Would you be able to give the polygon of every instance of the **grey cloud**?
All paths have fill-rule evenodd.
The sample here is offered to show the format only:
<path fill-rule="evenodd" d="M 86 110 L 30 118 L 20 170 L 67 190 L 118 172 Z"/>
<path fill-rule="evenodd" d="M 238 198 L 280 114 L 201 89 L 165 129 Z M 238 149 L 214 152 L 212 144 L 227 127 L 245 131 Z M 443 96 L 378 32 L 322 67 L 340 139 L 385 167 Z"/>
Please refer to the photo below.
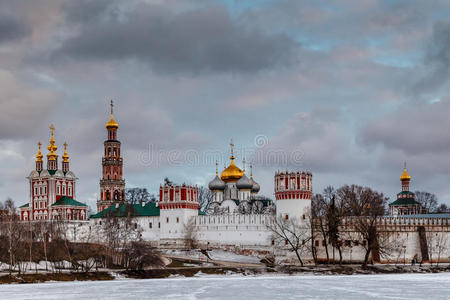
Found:
<path fill-rule="evenodd" d="M 7 13 L 0 13 L 0 43 L 16 40 L 22 38 L 31 33 L 31 30 L 28 25 L 22 22 L 13 16 Z"/>
<path fill-rule="evenodd" d="M 409 155 L 415 155 L 429 153 L 446 153 L 450 147 L 450 138 L 448 134 L 448 128 L 450 128 L 450 120 L 448 116 L 450 109 L 450 99 L 446 98 L 437 103 L 429 104 L 420 104 L 407 106 L 403 106 L 398 110 L 391 114 L 371 121 L 361 132 L 358 138 L 361 143 L 369 147 L 379 144 L 382 144 L 385 148 L 400 150 Z"/>
<path fill-rule="evenodd" d="M 297 43 L 285 34 L 270 34 L 264 31 L 255 29 L 249 29 L 232 18 L 225 7 L 215 6 L 189 10 L 177 13 L 159 5 L 139 4 L 133 9 L 122 12 L 109 6 L 103 6 L 99 4 L 93 14 L 102 17 L 84 19 L 83 9 L 78 6 L 71 14 L 70 6 L 68 11 L 71 21 L 69 25 L 73 26 L 73 22 L 78 22 L 79 33 L 65 40 L 60 48 L 55 51 L 53 58 L 58 60 L 66 58 L 78 60 L 108 60 L 137 59 L 162 72 L 180 72 L 195 73 L 208 71 L 217 72 L 253 72 L 280 66 L 289 66 L 297 61 L 296 50 L 300 47 Z"/>
<path fill-rule="evenodd" d="M 263 150 L 265 156 L 261 156 L 262 160 L 259 164 L 263 163 L 275 153 L 282 150 L 281 154 L 286 155 L 290 158 L 285 165 L 281 165 L 275 160 L 275 164 L 271 164 L 267 167 L 274 168 L 307 168 L 316 172 L 331 173 L 337 170 L 341 172 L 352 170 L 358 163 L 360 157 L 354 153 L 351 144 L 351 140 L 349 136 L 345 134 L 345 127 L 342 122 L 342 115 L 336 109 L 318 108 L 311 112 L 305 113 L 298 113 L 284 124 L 280 131 L 268 144 Z"/>
<path fill-rule="evenodd" d="M 57 93 L 46 89 L 32 88 L 27 85 L 22 83 L 11 73 L 0 69 L 0 84 L 2 87 L 2 95 L 0 99 L 0 139 L 17 139 L 30 136 L 36 133 L 36 129 L 43 125 L 48 126 L 47 121 L 47 117 L 55 110 L 58 103 Z"/>
<path fill-rule="evenodd" d="M 422 78 L 415 86 L 415 90 L 419 92 L 429 92 L 440 88 L 448 82 L 450 74 L 450 22 L 439 22 L 434 25 L 433 32 L 425 57 L 425 65 L 426 69 Z"/>

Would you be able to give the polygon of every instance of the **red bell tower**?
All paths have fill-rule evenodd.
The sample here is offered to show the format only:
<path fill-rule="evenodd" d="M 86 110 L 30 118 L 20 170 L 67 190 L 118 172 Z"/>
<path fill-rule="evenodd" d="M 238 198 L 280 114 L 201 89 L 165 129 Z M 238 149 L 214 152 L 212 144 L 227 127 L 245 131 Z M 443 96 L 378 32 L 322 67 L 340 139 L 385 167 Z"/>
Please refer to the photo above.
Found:
<path fill-rule="evenodd" d="M 123 178 L 123 161 L 120 150 L 121 142 L 117 140 L 117 130 L 119 126 L 113 117 L 113 102 L 111 99 L 111 116 L 110 121 L 106 123 L 107 135 L 108 133 L 107 139 L 104 143 L 104 155 L 102 159 L 102 178 L 100 181 L 100 198 L 97 203 L 97 211 L 99 212 L 114 204 L 124 202 L 125 200 L 125 181 Z"/>

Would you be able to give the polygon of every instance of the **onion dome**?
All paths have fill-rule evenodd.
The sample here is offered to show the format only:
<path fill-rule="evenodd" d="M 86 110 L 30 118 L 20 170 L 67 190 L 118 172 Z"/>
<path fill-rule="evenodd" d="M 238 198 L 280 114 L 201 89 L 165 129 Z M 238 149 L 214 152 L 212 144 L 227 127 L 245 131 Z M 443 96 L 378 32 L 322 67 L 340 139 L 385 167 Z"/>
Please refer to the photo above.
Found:
<path fill-rule="evenodd" d="M 406 161 L 404 165 L 404 170 L 400 178 L 401 181 L 407 181 L 411 180 L 411 176 L 408 173 L 406 167 Z"/>
<path fill-rule="evenodd" d="M 260 185 L 255 181 L 254 181 L 253 177 L 252 168 L 252 164 L 250 164 L 250 179 L 253 185 L 252 188 L 251 192 L 254 193 L 258 193 L 260 190 Z"/>
<path fill-rule="evenodd" d="M 42 156 L 41 149 L 41 144 L 42 146 L 41 142 L 38 142 L 38 154 L 36 156 L 36 162 L 42 162 L 43 154 Z"/>
<path fill-rule="evenodd" d="M 252 179 L 254 178 L 249 179 L 251 180 L 253 184 L 252 189 L 251 188 L 252 193 L 258 193 L 260 190 L 260 186 L 257 182 Z"/>
<path fill-rule="evenodd" d="M 55 159 L 59 156 L 54 152 L 59 148 L 55 145 L 54 134 L 55 127 L 52 123 L 50 127 L 51 133 L 51 138 L 49 142 L 50 142 L 50 146 L 49 144 L 48 149 L 50 152 L 47 156 L 48 160 L 57 160 Z"/>
<path fill-rule="evenodd" d="M 236 186 L 238 189 L 242 189 L 251 190 L 253 186 L 253 184 L 251 180 L 244 174 L 241 178 L 237 181 Z"/>
<path fill-rule="evenodd" d="M 107 129 L 112 128 L 118 129 L 117 128 L 119 127 L 118 123 L 114 120 L 113 115 L 113 103 L 112 99 L 110 104 L 111 108 L 111 117 L 110 121 L 106 123 L 106 127 Z"/>
<path fill-rule="evenodd" d="M 63 162 L 69 162 L 69 157 L 67 153 L 67 146 L 68 144 L 66 142 L 62 145 L 64 145 L 64 153 L 62 157 L 63 158 Z"/>
<path fill-rule="evenodd" d="M 209 182 L 208 186 L 210 190 L 224 190 L 226 186 L 225 182 L 219 178 L 220 177 L 216 175 L 214 179 L 210 182 Z"/>
<path fill-rule="evenodd" d="M 234 160 L 235 159 L 234 154 L 234 145 L 231 140 L 230 144 L 231 148 L 230 165 L 222 171 L 221 176 L 220 176 L 223 181 L 228 182 L 234 182 L 238 180 L 244 175 L 244 171 L 243 171 L 235 165 Z"/>
<path fill-rule="evenodd" d="M 216 175 L 214 179 L 208 184 L 209 189 L 212 190 L 224 190 L 226 186 L 225 182 L 219 178 L 218 173 L 218 163 L 216 160 Z"/>

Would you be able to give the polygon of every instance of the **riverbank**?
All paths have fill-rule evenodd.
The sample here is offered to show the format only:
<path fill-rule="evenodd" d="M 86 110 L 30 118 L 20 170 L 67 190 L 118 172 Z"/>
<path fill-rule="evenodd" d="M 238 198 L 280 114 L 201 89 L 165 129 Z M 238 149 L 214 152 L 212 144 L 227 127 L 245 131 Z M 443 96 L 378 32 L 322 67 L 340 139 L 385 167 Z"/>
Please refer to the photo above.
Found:
<path fill-rule="evenodd" d="M 278 275 L 282 276 L 299 275 L 315 275 L 319 276 L 334 275 L 366 275 L 385 274 L 430 273 L 450 273 L 450 265 L 433 266 L 427 265 L 420 266 L 396 265 L 372 265 L 364 267 L 356 265 L 309 266 L 302 267 L 296 266 L 282 266 L 276 267 L 252 266 L 239 267 L 233 266 L 182 266 L 185 263 L 177 261 L 175 265 L 182 265 L 175 267 L 168 267 L 155 269 L 141 270 L 113 270 L 97 272 L 86 272 L 88 273 L 75 272 L 24 274 L 16 274 L 0 276 L 0 284 L 23 283 L 36 283 L 60 281 L 100 281 L 122 279 L 155 279 L 181 277 L 198 277 L 214 275 L 221 276 L 239 275 L 243 276 Z"/>

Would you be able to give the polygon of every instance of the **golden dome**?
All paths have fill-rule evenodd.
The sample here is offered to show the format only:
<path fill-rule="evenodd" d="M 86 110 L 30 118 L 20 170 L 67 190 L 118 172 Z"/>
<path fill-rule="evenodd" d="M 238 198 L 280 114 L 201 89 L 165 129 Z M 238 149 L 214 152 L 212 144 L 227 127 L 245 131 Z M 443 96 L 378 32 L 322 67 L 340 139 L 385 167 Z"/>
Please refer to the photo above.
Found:
<path fill-rule="evenodd" d="M 57 160 L 55 159 L 59 156 L 54 152 L 59 148 L 55 145 L 54 134 L 54 132 L 55 128 L 53 124 L 52 123 L 50 127 L 51 133 L 51 138 L 49 142 L 50 142 L 50 145 L 47 147 L 50 152 L 47 156 L 48 160 Z"/>
<path fill-rule="evenodd" d="M 244 171 L 243 171 L 235 165 L 234 161 L 234 157 L 232 156 L 230 164 L 221 174 L 221 179 L 226 182 L 231 182 L 239 180 L 244 174 Z"/>
<path fill-rule="evenodd" d="M 66 150 L 67 150 L 67 145 L 68 145 L 66 142 L 62 145 L 64 145 L 64 153 L 62 157 L 63 158 L 63 162 L 69 162 L 69 157 Z"/>
<path fill-rule="evenodd" d="M 221 174 L 221 179 L 226 182 L 233 182 L 238 180 L 243 176 L 245 172 L 243 171 L 235 165 L 234 160 L 235 159 L 234 154 L 234 145 L 232 141 L 230 143 L 231 148 L 231 152 L 230 161 L 231 159 L 230 165 L 226 168 L 224 170 Z"/>
<path fill-rule="evenodd" d="M 43 154 L 42 156 L 41 149 L 41 144 L 42 146 L 41 142 L 38 142 L 38 154 L 36 156 L 36 161 L 38 162 L 42 162 Z"/>
<path fill-rule="evenodd" d="M 412 179 L 411 178 L 411 177 L 408 173 L 406 167 L 406 161 L 404 165 L 404 170 L 400 178 L 401 181 L 408 180 Z"/>
<path fill-rule="evenodd" d="M 106 123 L 106 128 L 113 128 L 117 129 L 119 127 L 118 123 L 114 120 L 113 115 L 113 103 L 112 99 L 110 104 L 111 108 L 111 116 L 110 121 Z"/>

